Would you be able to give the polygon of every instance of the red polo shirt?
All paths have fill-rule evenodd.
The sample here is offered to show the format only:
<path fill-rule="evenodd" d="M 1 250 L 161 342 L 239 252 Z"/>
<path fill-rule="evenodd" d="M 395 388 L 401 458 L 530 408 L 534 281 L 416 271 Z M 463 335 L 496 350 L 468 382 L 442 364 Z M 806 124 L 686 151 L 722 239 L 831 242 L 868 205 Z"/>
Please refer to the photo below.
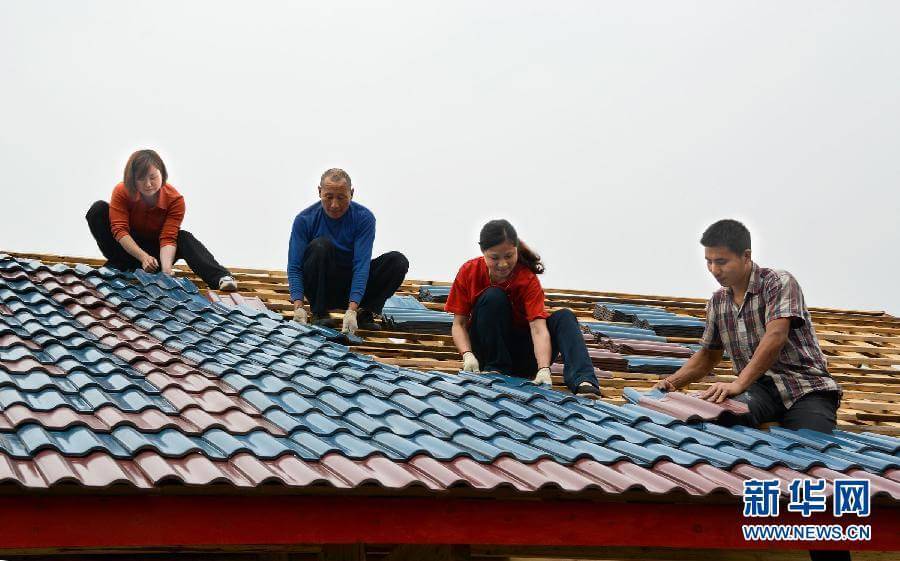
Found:
<path fill-rule="evenodd" d="M 481 256 L 470 260 L 462 265 L 451 288 L 445 307 L 446 312 L 470 317 L 471 311 L 480 295 L 489 287 L 500 287 L 507 295 L 512 307 L 512 321 L 514 328 L 527 329 L 530 322 L 536 319 L 549 317 L 544 307 L 545 297 L 544 292 L 537 277 L 530 269 L 520 262 L 515 267 L 507 280 L 501 283 L 491 283 L 486 263 Z"/>
<path fill-rule="evenodd" d="M 114 189 L 110 201 L 110 224 L 112 234 L 117 241 L 132 231 L 143 239 L 159 239 L 160 247 L 177 245 L 178 233 L 185 214 L 185 206 L 184 199 L 173 186 L 166 184 L 160 189 L 157 205 L 148 205 L 138 192 L 131 196 L 123 183 L 119 183 Z"/>

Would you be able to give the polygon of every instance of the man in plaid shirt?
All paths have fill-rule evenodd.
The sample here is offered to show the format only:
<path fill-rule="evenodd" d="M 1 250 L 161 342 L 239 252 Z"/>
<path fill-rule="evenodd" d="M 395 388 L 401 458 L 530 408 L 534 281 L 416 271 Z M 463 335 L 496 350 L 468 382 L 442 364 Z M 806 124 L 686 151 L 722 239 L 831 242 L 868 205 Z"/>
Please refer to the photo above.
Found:
<path fill-rule="evenodd" d="M 667 391 L 674 391 L 708 375 L 722 359 L 724 349 L 730 355 L 737 378 L 732 382 L 716 382 L 700 396 L 717 403 L 733 396 L 749 406 L 749 422 L 755 425 L 776 421 L 786 428 L 831 432 L 836 424 L 836 413 L 841 395 L 841 389 L 827 371 L 826 360 L 820 348 L 800 286 L 789 272 L 762 268 L 751 260 L 750 233 L 744 225 L 734 220 L 721 220 L 708 228 L 701 238 L 708 269 L 722 286 L 708 302 L 706 328 L 701 342 L 702 346 L 679 370 L 659 383 L 657 388 Z"/>

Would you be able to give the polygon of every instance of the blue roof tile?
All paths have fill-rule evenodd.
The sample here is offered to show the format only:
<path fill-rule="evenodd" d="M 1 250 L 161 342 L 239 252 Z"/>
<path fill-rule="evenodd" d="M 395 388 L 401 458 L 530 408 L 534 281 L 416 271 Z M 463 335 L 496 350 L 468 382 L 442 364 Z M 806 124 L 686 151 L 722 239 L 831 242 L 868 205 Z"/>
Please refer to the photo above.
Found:
<path fill-rule="evenodd" d="M 528 441 L 533 440 L 537 435 L 541 434 L 546 435 L 546 431 L 541 431 L 506 414 L 502 414 L 492 418 L 492 424 L 497 426 L 507 434 L 511 435 L 523 440 Z"/>
<path fill-rule="evenodd" d="M 580 417 L 572 417 L 566 421 L 566 426 L 588 437 L 593 441 L 600 443 L 604 443 L 613 438 L 618 438 L 622 439 L 624 437 L 614 428 L 606 428 L 602 423 L 598 423 L 591 421 L 587 421 Z"/>
<path fill-rule="evenodd" d="M 398 413 L 388 413 L 378 418 L 382 424 L 381 428 L 385 429 L 394 434 L 400 436 L 407 437 L 429 432 L 425 426 L 417 421 L 406 417 Z"/>
<path fill-rule="evenodd" d="M 798 451 L 784 451 L 767 444 L 760 444 L 753 447 L 751 450 L 760 456 L 768 458 L 799 471 L 805 471 L 810 467 L 816 465 L 822 465 L 831 466 L 822 461 L 823 456 L 805 456 L 798 453 Z M 769 468 L 769 465 L 758 466 L 755 467 Z M 719 449 L 725 449 L 725 446 L 720 446 Z"/>
<path fill-rule="evenodd" d="M 666 426 L 671 425 L 677 422 L 677 419 L 669 415 L 654 410 L 630 403 L 622 406 L 622 409 L 629 411 L 635 414 L 637 418 L 644 417 L 648 418 L 653 424 Z"/>
<path fill-rule="evenodd" d="M 631 426 L 620 423 L 616 421 L 605 421 L 599 424 L 620 438 L 634 444 L 643 445 L 653 441 L 659 441 L 657 438 L 641 431 Z"/>
<path fill-rule="evenodd" d="M 725 440 L 709 431 L 700 430 L 694 426 L 688 425 L 681 423 L 677 423 L 669 426 L 670 429 L 687 437 L 700 444 L 713 447 L 718 447 L 725 443 Z"/>
<path fill-rule="evenodd" d="M 490 457 L 491 461 L 498 456 L 510 456 L 527 463 L 531 463 L 543 458 L 565 457 L 567 462 L 573 462 L 579 455 L 578 451 L 566 445 L 541 437 L 525 442 L 504 436 L 496 436 L 490 439 L 492 445 L 502 452 Z"/>
<path fill-rule="evenodd" d="M 102 450 L 118 458 L 129 458 L 146 449 L 174 459 L 193 453 L 221 460 L 242 452 L 269 460 L 288 454 L 312 461 L 334 452 L 357 460 L 380 454 L 402 462 L 418 454 L 447 461 L 464 455 L 482 463 L 508 456 L 529 464 L 545 458 L 567 465 L 588 458 L 606 464 L 627 461 L 650 467 L 664 459 L 687 467 L 700 463 L 727 468 L 744 462 L 763 469 L 782 464 L 801 471 L 820 464 L 838 470 L 861 468 L 874 474 L 898 467 L 899 439 L 837 432 L 832 436 L 804 431 L 728 428 L 706 423 L 690 425 L 640 405 L 617 406 L 542 388 L 522 379 L 489 374 L 420 372 L 377 363 L 335 342 L 343 339 L 337 332 L 282 322 L 273 313 L 209 304 L 189 281 L 144 273 L 124 274 L 109 270 L 53 268 L 70 280 L 35 285 L 27 272 L 50 268 L 0 257 L 0 271 L 15 273 L 13 279 L 0 279 L 0 299 L 11 313 L 0 314 L 0 330 L 40 347 L 33 350 L 18 341 L 0 346 L 0 407 L 22 404 L 38 413 L 64 407 L 89 414 L 106 405 L 122 412 L 154 411 L 176 416 L 186 402 L 167 392 L 172 402 L 137 369 L 198 370 L 212 381 L 235 389 L 214 390 L 225 410 L 257 411 L 288 437 L 260 429 L 233 431 L 223 421 L 190 435 L 171 424 L 155 432 L 124 424 L 104 433 L 80 425 L 51 431 L 34 420 L 0 432 L 0 447 L 9 456 L 25 459 L 46 448 L 74 457 Z M 29 365 L 26 372 L 6 370 L 4 366 L 28 358 L 47 367 Z M 60 301 L 77 303 L 92 312 L 73 316 Z M 632 357 L 643 364 L 674 364 L 679 361 Z M 106 300 L 99 300 L 79 283 L 93 286 Z M 665 326 L 697 322 L 666 318 Z M 659 314 L 652 311 L 641 316 L 651 324 Z M 50 367 L 67 372 L 65 377 L 51 375 Z M 173 374 L 169 386 L 183 383 Z"/>
<path fill-rule="evenodd" d="M 407 438 L 390 432 L 380 431 L 371 436 L 371 441 L 379 446 L 379 448 L 388 452 L 388 456 L 392 458 L 402 459 L 411 457 L 422 454 L 429 454 L 428 449 Z"/>
<path fill-rule="evenodd" d="M 826 435 L 807 430 L 798 431 L 805 437 L 813 439 L 826 440 L 836 439 L 842 446 L 846 446 L 848 443 L 854 446 L 861 445 L 863 450 L 867 448 L 872 449 L 878 449 L 893 454 L 897 454 L 900 449 L 900 439 L 877 434 L 867 433 L 851 433 L 844 431 L 836 431 L 831 435 Z"/>
<path fill-rule="evenodd" d="M 753 464 L 762 467 L 768 460 L 761 457 L 753 455 L 745 451 L 739 451 L 732 447 L 720 447 L 719 449 L 692 442 L 686 443 L 678 447 L 679 449 L 705 459 L 713 465 L 723 468 L 729 468 L 738 463 L 745 461 L 748 463 L 753 463 L 752 459 L 756 459 L 759 464 Z"/>
<path fill-rule="evenodd" d="M 499 428 L 471 414 L 461 416 L 453 421 L 465 430 L 475 436 L 483 438 L 491 438 L 501 432 Z M 448 420 L 436 414 L 424 415 L 422 419 L 442 431 L 446 432 L 448 426 L 445 424 Z M 456 430 L 454 430 L 448 434 L 455 434 Z"/>

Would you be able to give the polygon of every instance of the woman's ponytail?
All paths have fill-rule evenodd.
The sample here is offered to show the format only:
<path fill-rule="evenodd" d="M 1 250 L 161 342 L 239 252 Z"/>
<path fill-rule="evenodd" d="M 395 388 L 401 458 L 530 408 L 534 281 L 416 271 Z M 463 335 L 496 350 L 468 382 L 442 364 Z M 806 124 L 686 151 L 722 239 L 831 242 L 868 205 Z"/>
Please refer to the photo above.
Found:
<path fill-rule="evenodd" d="M 541 274 L 546 270 L 539 255 L 532 250 L 529 246 L 519 239 L 516 231 L 512 225 L 505 219 L 497 219 L 489 222 L 482 228 L 479 240 L 479 245 L 482 251 L 484 251 L 507 241 L 517 247 L 518 253 L 518 260 L 520 261 L 535 274 Z"/>

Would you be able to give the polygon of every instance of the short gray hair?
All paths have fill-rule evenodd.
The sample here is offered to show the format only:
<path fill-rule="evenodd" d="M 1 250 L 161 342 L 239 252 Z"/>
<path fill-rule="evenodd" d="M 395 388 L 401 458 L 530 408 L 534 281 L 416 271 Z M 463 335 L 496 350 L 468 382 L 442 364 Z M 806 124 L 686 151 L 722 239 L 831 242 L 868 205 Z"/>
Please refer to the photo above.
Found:
<path fill-rule="evenodd" d="M 348 187 L 352 187 L 351 179 L 347 172 L 342 169 L 338 168 L 332 168 L 325 171 L 322 175 L 320 181 L 320 186 L 322 186 L 326 179 L 330 179 L 335 182 L 340 181 L 345 181 Z"/>

